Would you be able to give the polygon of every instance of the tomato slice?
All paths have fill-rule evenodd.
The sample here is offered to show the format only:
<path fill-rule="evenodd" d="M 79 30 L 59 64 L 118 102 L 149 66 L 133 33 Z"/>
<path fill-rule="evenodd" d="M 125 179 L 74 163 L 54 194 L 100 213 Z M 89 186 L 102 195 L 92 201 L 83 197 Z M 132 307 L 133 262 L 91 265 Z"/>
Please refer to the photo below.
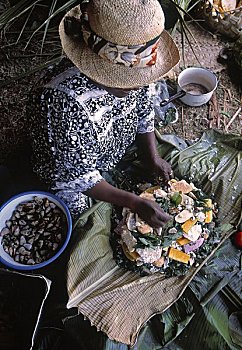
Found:
<path fill-rule="evenodd" d="M 234 242 L 237 248 L 242 249 L 242 231 L 239 231 L 235 233 L 234 236 Z"/>

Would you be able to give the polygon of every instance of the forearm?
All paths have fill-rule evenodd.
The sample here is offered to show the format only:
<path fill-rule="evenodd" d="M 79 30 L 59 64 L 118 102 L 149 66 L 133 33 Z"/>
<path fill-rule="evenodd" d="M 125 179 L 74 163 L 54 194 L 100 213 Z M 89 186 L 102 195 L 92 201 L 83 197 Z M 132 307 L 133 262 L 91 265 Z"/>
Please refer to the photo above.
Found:
<path fill-rule="evenodd" d="M 162 176 L 164 180 L 168 181 L 172 176 L 172 169 L 170 164 L 160 157 L 156 145 L 156 138 L 154 132 L 149 132 L 151 133 L 138 134 L 136 138 L 137 148 L 138 146 L 138 152 L 139 158 L 149 173 L 153 174 L 153 177 Z"/>
<path fill-rule="evenodd" d="M 116 205 L 129 208 L 133 211 L 137 210 L 136 209 L 137 202 L 140 198 L 138 196 L 130 192 L 125 191 L 117 188 L 111 185 L 107 182 L 103 180 L 90 189 L 84 192 L 84 194 L 88 195 L 88 196 L 98 200 L 104 201 Z"/>
<path fill-rule="evenodd" d="M 155 133 L 153 132 L 149 132 L 142 134 L 138 134 L 136 137 L 136 145 L 137 143 L 139 157 L 140 157 L 142 161 L 150 161 L 154 160 L 158 153 L 156 146 L 156 142 Z"/>

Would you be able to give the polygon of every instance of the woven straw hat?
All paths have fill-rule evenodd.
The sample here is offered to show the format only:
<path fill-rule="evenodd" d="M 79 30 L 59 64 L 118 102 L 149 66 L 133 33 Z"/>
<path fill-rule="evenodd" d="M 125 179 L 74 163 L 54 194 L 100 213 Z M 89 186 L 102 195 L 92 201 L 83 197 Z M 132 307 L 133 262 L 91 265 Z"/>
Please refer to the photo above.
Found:
<path fill-rule="evenodd" d="M 137 45 L 145 43 L 161 35 L 158 45 L 156 64 L 144 67 L 128 67 L 124 65 L 114 63 L 101 57 L 87 46 L 83 39 L 78 38 L 66 34 L 64 28 L 64 20 L 66 16 L 75 17 L 80 19 L 81 13 L 80 7 L 76 6 L 67 13 L 62 20 L 59 27 L 59 31 L 62 45 L 64 51 L 69 58 L 79 69 L 83 73 L 94 81 L 107 87 L 126 88 L 133 88 L 146 85 L 158 80 L 179 62 L 179 53 L 176 45 L 171 37 L 164 29 L 164 15 L 158 0 L 90 0 L 87 9 L 88 17 L 91 30 L 99 36 L 112 43 L 120 45 Z"/>

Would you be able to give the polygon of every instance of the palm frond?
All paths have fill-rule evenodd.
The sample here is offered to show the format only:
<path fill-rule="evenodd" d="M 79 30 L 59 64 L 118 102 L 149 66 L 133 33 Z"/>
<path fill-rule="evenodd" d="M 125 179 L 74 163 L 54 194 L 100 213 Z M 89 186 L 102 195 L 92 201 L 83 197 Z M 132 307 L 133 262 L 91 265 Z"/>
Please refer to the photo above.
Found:
<path fill-rule="evenodd" d="M 191 32 L 189 28 L 188 27 L 185 22 L 181 22 L 182 31 L 194 55 L 199 64 L 201 65 L 201 62 L 200 62 L 198 57 L 189 38 L 188 33 L 188 31 L 191 35 Z M 185 56 L 184 54 L 183 60 L 185 63 Z M 185 46 L 184 43 L 183 46 Z"/>
<path fill-rule="evenodd" d="M 44 29 L 44 32 L 42 40 L 41 49 L 41 53 L 43 52 L 43 48 L 44 44 L 48 29 L 50 21 L 50 17 L 53 13 L 56 6 L 58 0 L 53 0 L 51 4 L 51 6 L 49 12 L 49 16 Z"/>
<path fill-rule="evenodd" d="M 178 25 L 182 22 L 185 23 L 185 15 L 191 21 L 195 21 L 191 14 L 190 13 L 191 10 L 201 2 L 201 0 L 197 0 L 191 4 L 191 1 L 186 0 L 182 0 L 183 2 L 183 4 L 181 4 L 180 0 L 168 0 L 177 8 L 178 12 L 179 19 L 178 21 L 175 25 L 172 30 L 172 34 L 174 34 L 176 30 Z M 196 19 L 196 24 L 197 22 L 198 26 L 202 28 L 202 27 Z"/>
<path fill-rule="evenodd" d="M 189 35 L 190 35 L 195 43 L 197 43 L 195 38 L 192 32 L 188 26 L 186 20 L 185 21 L 185 16 L 194 22 L 194 18 L 193 18 L 190 13 L 191 9 L 195 7 L 201 0 L 197 0 L 191 4 L 191 0 L 168 0 L 175 6 L 176 6 L 178 13 L 178 20 L 175 24 L 171 31 L 171 35 L 174 35 L 178 29 L 181 35 L 182 51 L 182 56 L 184 64 L 185 62 L 185 42 L 186 40 L 189 46 L 190 46 L 193 53 L 195 57 L 199 64 L 201 64 L 197 55 L 193 47 L 193 45 L 189 37 Z M 199 22 L 198 25 L 200 26 Z"/>
<path fill-rule="evenodd" d="M 35 7 L 34 5 L 30 10 L 28 15 L 27 16 L 25 21 L 21 29 L 18 37 L 16 41 L 16 45 L 17 44 L 22 36 L 23 32 L 24 32 L 30 17 Z"/>
<path fill-rule="evenodd" d="M 27 48 L 31 40 L 36 33 L 47 24 L 48 24 L 50 20 L 54 18 L 58 14 L 65 11 L 74 5 L 77 1 L 78 0 L 69 0 L 69 1 L 60 7 L 55 11 L 39 26 L 31 35 L 25 47 L 25 49 Z"/>
<path fill-rule="evenodd" d="M 5 29 L 6 30 L 15 20 L 19 18 L 25 13 L 31 10 L 34 6 L 42 1 L 43 0 L 37 0 L 33 1 L 29 0 L 20 0 L 17 4 L 11 7 L 5 11 L 3 13 L 0 17 L 0 31 Z"/>
<path fill-rule="evenodd" d="M 69 0 L 63 4 L 64 0 L 52 0 L 48 5 L 42 0 L 20 0 L 14 5 L 4 11 L 2 15 L 0 15 L 0 31 L 9 32 L 10 27 L 18 20 L 24 16 L 26 16 L 24 22 L 21 29 L 20 29 L 16 44 L 18 43 L 23 34 L 27 34 L 29 38 L 25 47 L 26 49 L 33 37 L 41 31 L 43 34 L 41 49 L 42 53 L 47 33 L 51 32 L 52 28 L 50 28 L 50 21 L 54 18 L 59 14 L 63 12 L 63 14 L 69 9 L 80 2 L 77 0 Z M 40 24 L 37 29 L 33 30 L 27 27 L 31 15 L 35 16 L 34 15 L 40 7 L 44 7 L 48 10 L 49 8 L 48 18 L 44 20 Z"/>

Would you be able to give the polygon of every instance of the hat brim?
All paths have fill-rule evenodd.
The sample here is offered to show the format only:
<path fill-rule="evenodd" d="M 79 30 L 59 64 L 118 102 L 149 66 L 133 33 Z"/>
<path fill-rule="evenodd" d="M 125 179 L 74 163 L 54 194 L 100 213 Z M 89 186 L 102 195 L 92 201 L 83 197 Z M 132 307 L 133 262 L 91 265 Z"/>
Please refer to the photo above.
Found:
<path fill-rule="evenodd" d="M 102 58 L 92 51 L 82 40 L 66 35 L 64 28 L 64 20 L 66 16 L 80 18 L 80 7 L 76 6 L 65 15 L 62 20 L 59 27 L 59 32 L 62 46 L 64 51 L 67 56 L 77 67 L 85 75 L 98 83 L 108 87 L 113 87 L 126 89 L 138 87 L 147 85 L 160 79 L 178 63 L 180 58 L 178 49 L 172 38 L 165 30 L 162 32 L 158 47 L 157 58 L 156 64 L 145 68 L 129 67 L 116 64 Z"/>

